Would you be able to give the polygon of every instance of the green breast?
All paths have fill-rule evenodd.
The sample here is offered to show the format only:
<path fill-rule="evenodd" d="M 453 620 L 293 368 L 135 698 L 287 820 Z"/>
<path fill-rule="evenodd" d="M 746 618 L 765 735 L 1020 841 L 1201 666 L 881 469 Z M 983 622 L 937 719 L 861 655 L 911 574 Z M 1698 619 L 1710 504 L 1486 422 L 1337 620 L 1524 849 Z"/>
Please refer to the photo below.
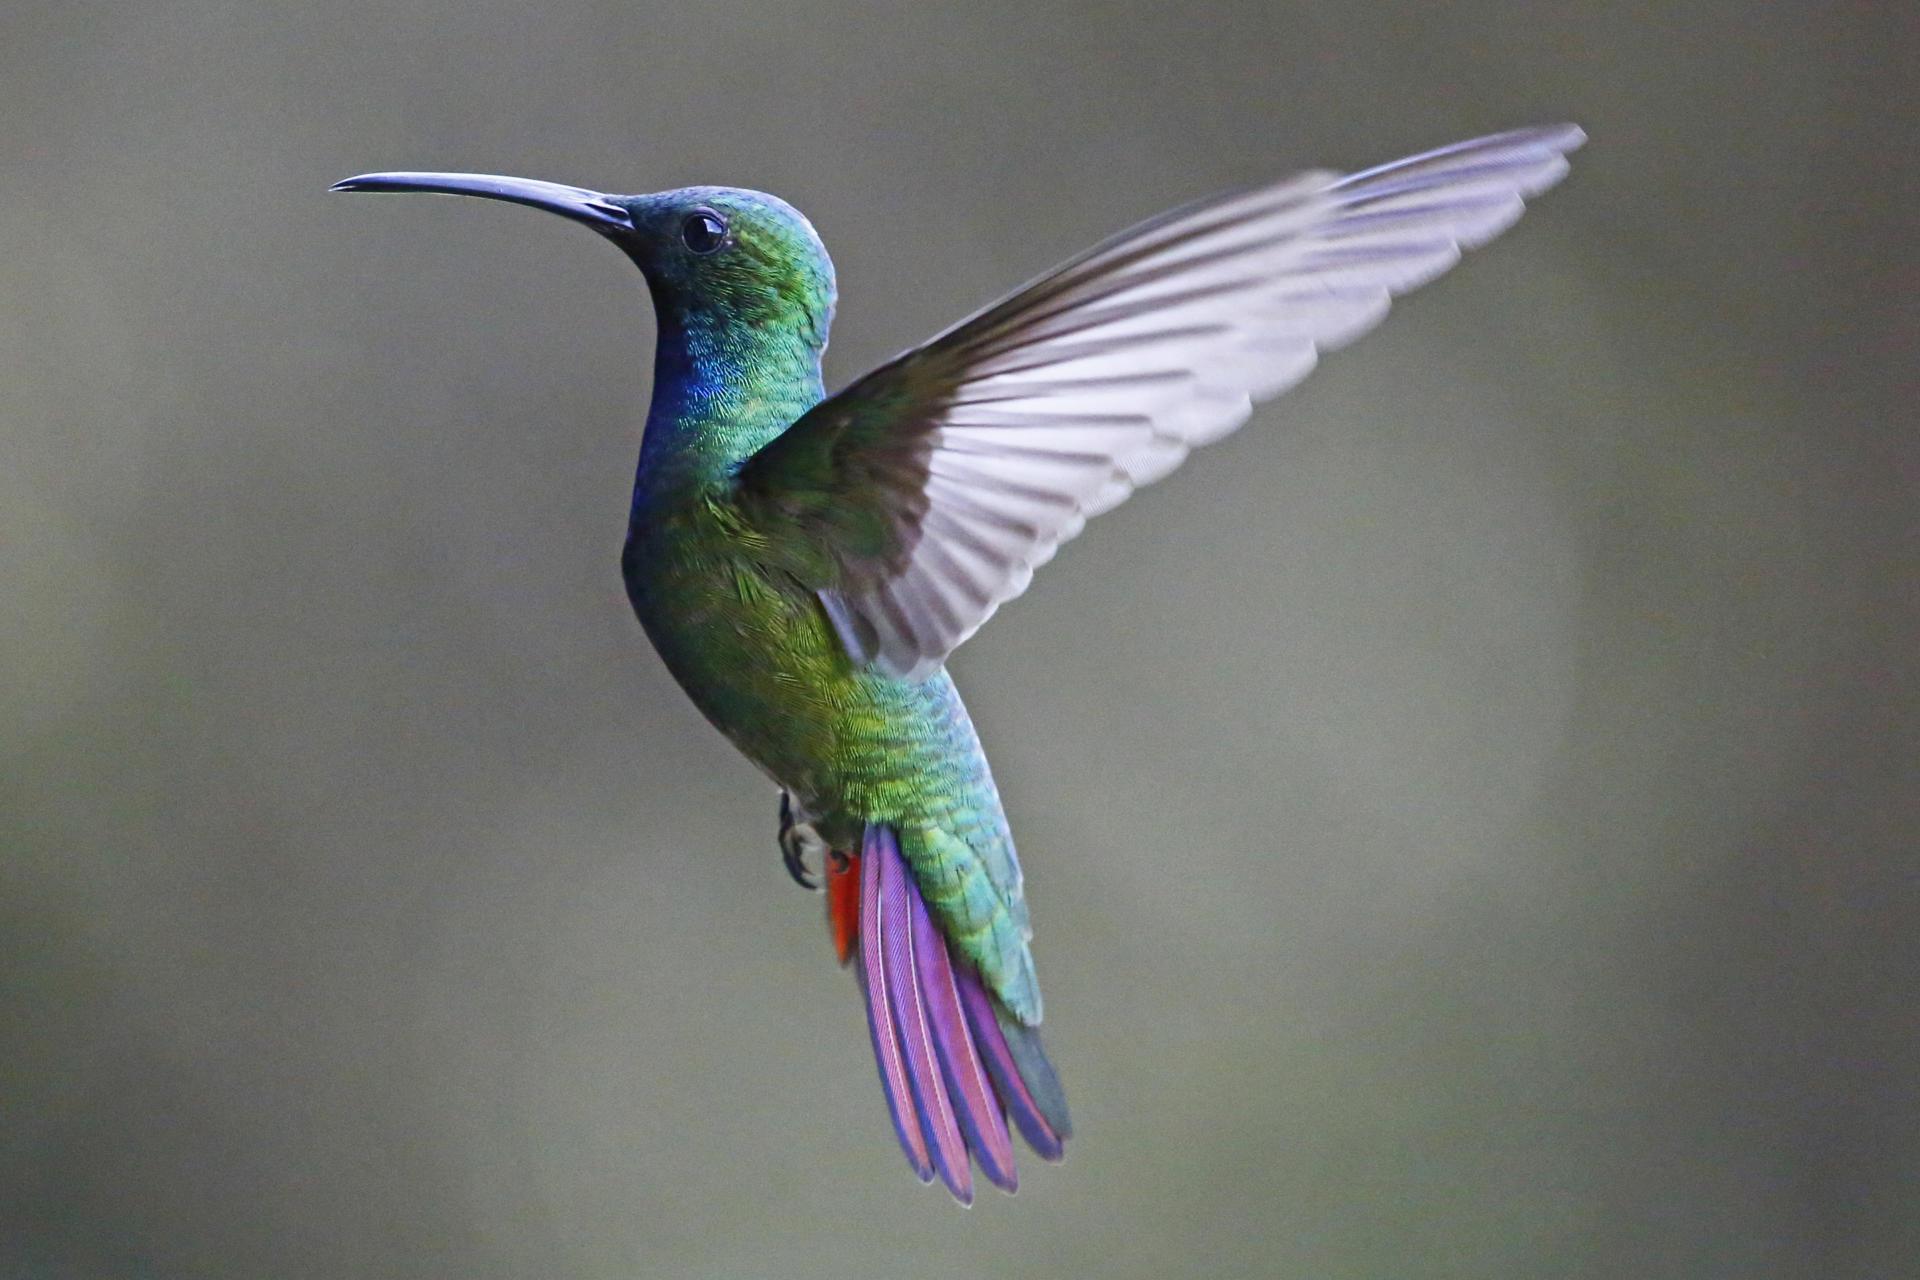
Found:
<path fill-rule="evenodd" d="M 695 500 L 652 511 L 631 528 L 623 562 L 629 596 L 642 625 L 677 680 L 708 719 L 757 764 L 803 798 L 817 795 L 826 784 L 853 673 L 817 614 L 819 606 L 798 585 L 769 572 L 754 556 L 750 538 L 721 501 Z"/>
<path fill-rule="evenodd" d="M 1026 1017 L 1038 1017 L 1039 1005 L 1026 944 L 1029 933 L 1016 854 L 986 759 L 958 692 L 944 670 L 915 683 L 852 666 L 814 595 L 760 559 L 758 538 L 723 497 L 707 494 L 637 512 L 622 562 L 631 601 L 647 633 L 676 679 L 707 718 L 775 781 L 794 792 L 836 849 L 857 849 L 863 823 L 892 824 L 932 912 L 1005 1001 Z"/>

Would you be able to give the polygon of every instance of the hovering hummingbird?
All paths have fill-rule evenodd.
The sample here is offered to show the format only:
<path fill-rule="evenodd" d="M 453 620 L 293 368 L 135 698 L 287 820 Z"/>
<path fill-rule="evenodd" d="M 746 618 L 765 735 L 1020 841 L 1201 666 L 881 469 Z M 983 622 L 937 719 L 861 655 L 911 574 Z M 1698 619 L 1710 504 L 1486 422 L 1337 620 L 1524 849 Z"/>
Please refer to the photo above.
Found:
<path fill-rule="evenodd" d="M 971 1202 L 972 1165 L 1009 1193 L 1017 1182 L 1008 1119 L 1041 1158 L 1058 1159 L 1071 1132 L 1067 1101 L 1037 1032 L 1043 1016 L 1020 863 L 986 758 L 944 661 L 1092 517 L 1175 469 L 1193 448 L 1220 438 L 1386 314 L 1391 297 L 1431 280 L 1520 217 L 1524 200 L 1559 181 L 1583 132 L 1563 124 L 1495 134 L 1344 176 L 1318 170 L 1191 204 L 1124 231 L 826 397 L 820 367 L 836 302 L 835 270 L 813 226 L 786 201 L 751 190 L 706 186 L 627 196 L 508 176 L 406 172 L 354 176 L 334 191 L 455 193 L 531 205 L 587 225 L 624 251 L 646 278 L 658 320 L 654 379 L 621 565 L 631 605 L 669 670 L 707 718 L 780 787 L 779 850 L 795 880 L 818 888 L 810 854 L 824 871 L 830 932 L 842 965 L 854 961 L 893 1128 L 915 1174 Z"/>

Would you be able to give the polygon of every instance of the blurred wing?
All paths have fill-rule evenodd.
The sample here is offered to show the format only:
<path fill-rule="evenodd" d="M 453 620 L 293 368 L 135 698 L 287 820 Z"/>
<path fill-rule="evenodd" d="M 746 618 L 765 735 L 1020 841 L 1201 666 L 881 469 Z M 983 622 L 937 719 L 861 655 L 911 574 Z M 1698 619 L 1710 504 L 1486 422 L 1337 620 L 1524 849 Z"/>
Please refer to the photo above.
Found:
<path fill-rule="evenodd" d="M 1346 344 L 1379 322 L 1393 297 L 1435 278 L 1520 217 L 1524 199 L 1557 183 L 1585 135 L 1568 125 L 1518 130 L 1455 145 L 1348 176 L 1315 172 L 1175 210 L 1107 241 L 823 401 L 742 466 L 739 495 L 772 542 L 796 549 L 795 573 L 817 592 L 851 656 L 916 679 L 932 671 L 1092 517 L 1175 469 L 1192 450 L 1241 426 L 1255 402 L 1287 391 L 1314 367 L 1319 352 Z"/>

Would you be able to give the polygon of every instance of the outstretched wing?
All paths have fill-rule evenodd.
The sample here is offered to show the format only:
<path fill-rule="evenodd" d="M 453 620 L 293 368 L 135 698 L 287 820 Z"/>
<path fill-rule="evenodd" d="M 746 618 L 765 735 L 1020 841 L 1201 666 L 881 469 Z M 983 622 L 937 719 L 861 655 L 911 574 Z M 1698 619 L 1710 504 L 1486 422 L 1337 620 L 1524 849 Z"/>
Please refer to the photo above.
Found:
<path fill-rule="evenodd" d="M 1318 171 L 1198 203 L 1146 222 L 1085 253 L 821 402 L 742 466 L 738 496 L 772 543 L 794 549 L 794 570 L 820 597 L 853 659 L 914 679 L 931 672 L 1093 516 L 1176 468 L 1191 450 L 1241 426 L 1255 402 L 1287 391 L 1313 368 L 1319 352 L 1346 344 L 1380 321 L 1394 296 L 1435 278 L 1520 217 L 1524 198 L 1548 189 L 1568 171 L 1565 155 L 1585 141 L 1577 126 L 1522 129 L 1458 144 L 1344 177 Z"/>

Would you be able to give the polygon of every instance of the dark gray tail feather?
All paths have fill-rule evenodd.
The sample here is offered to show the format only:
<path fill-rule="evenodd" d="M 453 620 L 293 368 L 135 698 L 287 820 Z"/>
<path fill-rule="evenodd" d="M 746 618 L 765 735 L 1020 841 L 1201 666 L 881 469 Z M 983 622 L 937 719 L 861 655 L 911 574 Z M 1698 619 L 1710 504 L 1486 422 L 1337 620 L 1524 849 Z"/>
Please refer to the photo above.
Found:
<path fill-rule="evenodd" d="M 1055 1070 L 1045 1051 L 1038 1028 L 1022 1024 L 998 1002 L 994 1002 L 993 1009 L 997 1024 L 1031 1105 L 1050 1132 L 1052 1150 L 1048 1151 L 1030 1134 L 1026 1125 L 1021 1125 L 1022 1134 L 1047 1159 L 1060 1159 L 1064 1141 L 1072 1135 L 1071 1121 L 1066 1097 Z"/>

